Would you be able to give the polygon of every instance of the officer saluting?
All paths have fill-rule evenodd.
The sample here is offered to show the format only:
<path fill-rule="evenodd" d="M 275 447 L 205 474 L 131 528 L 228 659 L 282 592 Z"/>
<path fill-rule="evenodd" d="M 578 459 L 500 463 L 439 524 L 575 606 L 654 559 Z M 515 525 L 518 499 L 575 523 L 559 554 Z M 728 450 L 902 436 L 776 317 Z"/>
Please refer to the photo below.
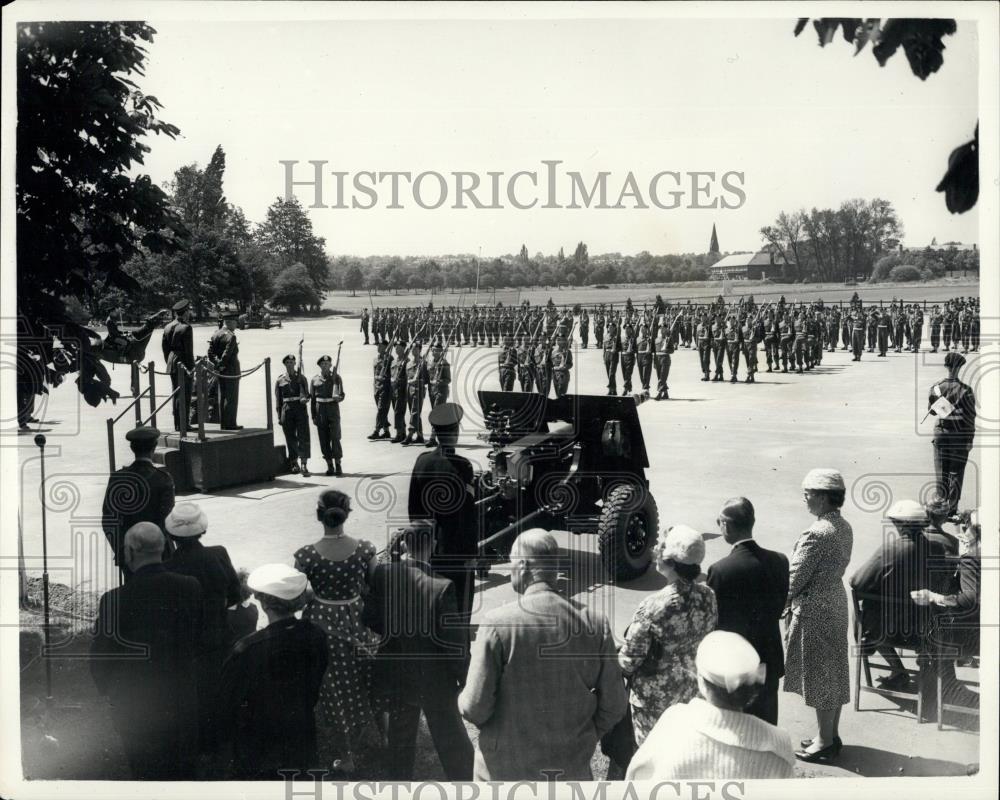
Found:
<path fill-rule="evenodd" d="M 184 368 L 189 372 L 194 369 L 193 330 L 190 324 L 190 308 L 188 299 L 183 299 L 171 306 L 176 318 L 165 326 L 162 337 L 162 349 L 167 369 L 171 379 L 172 389 L 176 391 L 180 382 L 180 369 Z M 186 413 L 190 406 L 192 384 L 193 380 L 189 373 L 186 377 L 183 396 L 175 395 L 172 404 L 175 430 L 180 430 L 181 415 Z"/>
<path fill-rule="evenodd" d="M 408 511 L 411 521 L 424 520 L 434 522 L 436 529 L 437 552 L 433 555 L 431 566 L 441 576 L 452 580 L 455 586 L 459 613 L 466 621 L 471 614 L 474 584 L 473 566 L 470 562 L 478 556 L 479 527 L 475 503 L 474 474 L 471 462 L 454 451 L 464 410 L 456 403 L 444 403 L 431 410 L 429 420 L 439 444 L 435 450 L 423 453 L 416 459 L 409 487 Z"/>
<path fill-rule="evenodd" d="M 327 465 L 326 476 L 343 476 L 342 466 L 341 425 L 339 405 L 345 397 L 341 375 L 331 369 L 332 361 L 330 355 L 324 355 L 316 362 L 322 371 L 311 380 L 311 419 L 316 428 L 321 451 Z"/>
<path fill-rule="evenodd" d="M 304 376 L 296 368 L 296 357 L 289 353 L 281 360 L 287 372 L 278 377 L 275 386 L 275 405 L 286 442 L 288 466 L 293 475 L 300 473 L 305 477 L 310 477 L 307 465 L 310 449 L 309 417 L 306 406 L 309 401 L 309 386 Z"/>

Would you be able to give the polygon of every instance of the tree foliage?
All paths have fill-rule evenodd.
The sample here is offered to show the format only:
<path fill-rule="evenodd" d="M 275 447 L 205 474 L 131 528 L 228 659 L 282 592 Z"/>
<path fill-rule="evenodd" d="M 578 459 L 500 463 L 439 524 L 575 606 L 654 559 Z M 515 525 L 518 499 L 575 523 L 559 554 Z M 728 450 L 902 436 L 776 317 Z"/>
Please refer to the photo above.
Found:
<path fill-rule="evenodd" d="M 306 265 L 299 263 L 294 263 L 286 267 L 279 273 L 274 282 L 274 290 L 271 302 L 276 306 L 285 308 L 292 313 L 297 313 L 306 308 L 318 306 L 322 300 L 315 288 L 313 280 Z"/>

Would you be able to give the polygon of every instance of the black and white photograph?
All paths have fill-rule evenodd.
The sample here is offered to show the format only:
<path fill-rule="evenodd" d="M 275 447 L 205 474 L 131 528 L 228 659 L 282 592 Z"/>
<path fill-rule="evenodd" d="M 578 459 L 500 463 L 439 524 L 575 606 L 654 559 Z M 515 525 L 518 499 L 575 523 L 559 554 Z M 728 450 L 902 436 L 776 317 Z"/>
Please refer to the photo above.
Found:
<path fill-rule="evenodd" d="M 2 7 L 2 236 L 0 240 L 0 797 L 300 798 L 455 797 L 465 800 L 666 798 L 717 800 L 813 796 L 998 797 L 998 541 L 1000 537 L 1000 6 L 989 2 L 234 2 L 17 0 Z"/>

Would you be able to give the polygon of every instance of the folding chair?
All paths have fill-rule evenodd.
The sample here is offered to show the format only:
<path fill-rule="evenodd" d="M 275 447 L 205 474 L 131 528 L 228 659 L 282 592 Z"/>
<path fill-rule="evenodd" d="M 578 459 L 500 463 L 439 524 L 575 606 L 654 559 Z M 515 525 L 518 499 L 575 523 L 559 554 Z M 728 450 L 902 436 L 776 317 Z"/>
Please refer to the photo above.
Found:
<path fill-rule="evenodd" d="M 861 610 L 861 602 L 866 599 L 884 603 L 883 599 L 877 596 L 861 594 L 852 591 L 852 601 L 854 616 L 854 636 L 856 648 L 855 661 L 855 681 L 857 688 L 854 700 L 854 711 L 860 711 L 860 700 L 862 692 L 868 692 L 882 696 L 912 701 L 914 697 L 913 693 L 884 688 L 874 685 L 872 679 L 872 670 L 890 671 L 891 667 L 887 664 L 870 663 L 871 645 L 866 644 L 863 639 L 863 624 Z M 917 718 L 918 723 L 923 722 L 923 694 L 921 687 L 919 660 L 917 668 L 906 669 L 907 674 L 914 678 L 916 684 Z M 901 659 L 913 657 L 915 660 L 919 654 L 918 648 L 911 646 L 903 646 L 893 643 L 892 646 L 899 652 Z M 865 683 L 860 682 L 862 669 L 864 670 Z"/>

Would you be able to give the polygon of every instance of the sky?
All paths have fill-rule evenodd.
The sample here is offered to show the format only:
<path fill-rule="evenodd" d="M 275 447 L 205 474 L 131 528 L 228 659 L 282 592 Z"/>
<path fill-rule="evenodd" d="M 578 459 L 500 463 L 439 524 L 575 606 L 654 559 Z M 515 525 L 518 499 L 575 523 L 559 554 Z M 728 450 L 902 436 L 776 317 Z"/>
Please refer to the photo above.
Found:
<path fill-rule="evenodd" d="M 298 161 L 295 180 L 311 179 L 310 159 L 324 161 L 324 202 L 334 204 L 336 170 L 352 176 L 361 171 L 474 172 L 487 184 L 487 172 L 535 171 L 544 178 L 543 160 L 560 160 L 559 170 L 578 170 L 588 184 L 606 170 L 612 206 L 630 171 L 650 207 L 556 209 L 543 207 L 545 191 L 520 182 L 521 202 L 539 197 L 533 210 L 513 209 L 501 193 L 504 209 L 453 208 L 454 178 L 445 204 L 434 211 L 418 207 L 404 184 L 400 209 L 391 209 L 387 183 L 373 209 L 313 208 L 309 216 L 331 255 L 502 253 L 571 251 L 582 239 L 592 254 L 705 252 L 715 223 L 722 251 L 753 250 L 761 245 L 759 230 L 784 210 L 834 207 L 851 198 L 891 200 L 904 224 L 906 245 L 978 240 L 978 214 L 950 215 L 935 190 L 952 149 L 972 137 L 978 113 L 976 24 L 959 22 L 958 34 L 947 38 L 943 69 L 922 82 L 911 73 L 902 50 L 881 69 L 868 49 L 854 58 L 853 47 L 839 37 L 822 50 L 811 27 L 794 38 L 794 19 L 760 20 L 379 20 L 268 22 L 159 21 L 148 18 L 157 32 L 141 87 L 163 103 L 162 118 L 180 127 L 179 139 L 151 138 L 145 169 L 160 184 L 184 163 L 206 164 L 218 143 L 227 152 L 226 197 L 257 222 L 285 188 L 285 161 Z M 715 193 L 722 173 L 739 171 L 745 199 L 721 193 L 735 208 L 692 208 L 688 172 L 716 172 Z M 660 171 L 680 172 L 686 191 L 681 208 L 658 209 L 648 200 L 648 181 Z M 298 187 L 304 206 L 314 202 L 313 189 Z M 437 199 L 437 183 L 428 181 L 425 204 Z M 561 202 L 568 203 L 568 183 L 560 184 Z"/>

